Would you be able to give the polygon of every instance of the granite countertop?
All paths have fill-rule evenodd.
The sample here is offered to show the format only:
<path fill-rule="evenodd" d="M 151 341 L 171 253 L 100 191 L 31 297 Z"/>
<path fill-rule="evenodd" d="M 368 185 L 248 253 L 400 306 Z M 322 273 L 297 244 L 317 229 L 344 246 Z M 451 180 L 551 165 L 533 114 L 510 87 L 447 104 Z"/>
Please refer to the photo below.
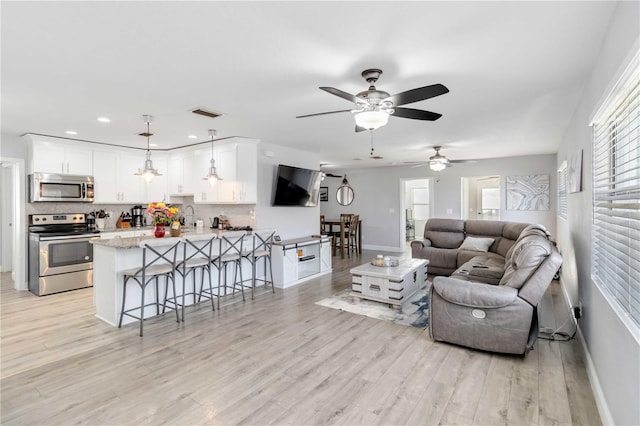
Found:
<path fill-rule="evenodd" d="M 142 227 L 136 227 L 122 228 L 110 227 L 106 227 L 99 231 L 106 233 L 120 232 L 137 231 L 153 230 L 155 228 L 152 226 L 146 226 Z"/>
<path fill-rule="evenodd" d="M 156 238 L 152 235 L 147 236 L 124 237 L 116 236 L 114 238 L 102 239 L 97 239 L 90 241 L 95 245 L 103 246 L 120 249 L 138 248 L 142 241 Z M 166 236 L 162 239 L 167 241 L 167 245 L 171 244 L 176 241 L 184 239 L 194 235 L 217 235 L 230 231 L 206 228 L 183 230 L 179 237 L 169 237 L 169 232 L 167 229 Z M 143 229 L 145 228 L 124 228 L 121 230 Z M 105 229 L 104 232 L 111 232 Z"/>

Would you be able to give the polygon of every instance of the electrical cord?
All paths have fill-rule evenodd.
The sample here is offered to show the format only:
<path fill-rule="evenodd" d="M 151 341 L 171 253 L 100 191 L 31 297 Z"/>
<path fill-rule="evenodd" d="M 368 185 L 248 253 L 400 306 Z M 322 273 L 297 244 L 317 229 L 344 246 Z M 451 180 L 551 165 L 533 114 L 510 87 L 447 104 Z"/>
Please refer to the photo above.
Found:
<path fill-rule="evenodd" d="M 577 333 L 577 323 L 576 325 L 573 334 L 569 335 L 568 333 L 558 331 L 561 329 L 569 322 L 570 318 L 569 316 L 563 324 L 556 329 L 556 330 L 549 334 L 545 333 L 540 333 L 538 337 L 541 339 L 553 341 L 558 341 L 562 342 L 567 341 L 574 339 Z"/>

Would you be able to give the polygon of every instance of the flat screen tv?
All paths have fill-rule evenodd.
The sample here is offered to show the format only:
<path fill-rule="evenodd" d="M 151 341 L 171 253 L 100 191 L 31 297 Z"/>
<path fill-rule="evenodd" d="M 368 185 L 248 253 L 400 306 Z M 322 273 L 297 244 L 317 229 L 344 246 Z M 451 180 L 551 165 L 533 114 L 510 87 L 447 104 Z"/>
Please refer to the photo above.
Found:
<path fill-rule="evenodd" d="M 313 170 L 284 165 L 278 166 L 272 206 L 296 206 L 313 207 L 317 206 L 318 202 L 321 179 L 322 176 L 320 171 Z"/>

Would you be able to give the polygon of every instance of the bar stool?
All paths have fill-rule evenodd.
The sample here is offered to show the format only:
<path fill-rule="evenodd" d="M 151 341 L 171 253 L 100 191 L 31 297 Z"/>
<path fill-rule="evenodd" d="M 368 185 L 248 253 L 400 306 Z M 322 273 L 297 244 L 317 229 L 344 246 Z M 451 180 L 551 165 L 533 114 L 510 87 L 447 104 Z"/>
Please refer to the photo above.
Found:
<path fill-rule="evenodd" d="M 214 298 L 212 288 L 211 278 L 212 250 L 217 237 L 216 235 L 206 234 L 199 235 L 195 234 L 184 239 L 182 260 L 176 265 L 176 271 L 182 278 L 182 294 L 165 298 L 165 304 L 171 302 L 176 310 L 180 307 L 182 308 L 181 320 L 184 321 L 184 314 L 187 296 L 192 295 L 194 304 L 198 295 L 198 302 L 202 299 L 203 292 L 205 270 L 207 272 L 209 281 L 209 293 L 204 295 L 206 299 L 210 299 L 214 311 L 215 309 Z M 193 279 L 193 291 L 186 294 L 186 284 L 188 275 L 191 274 Z M 200 290 L 196 291 L 196 274 L 197 270 L 201 270 Z M 182 299 L 182 303 L 178 303 L 178 299 Z"/>
<path fill-rule="evenodd" d="M 243 251 L 243 242 L 246 235 L 246 231 L 234 231 L 232 232 L 224 232 L 219 234 L 218 239 L 219 244 L 217 252 L 213 257 L 212 264 L 218 271 L 218 281 L 215 287 L 218 307 L 220 309 L 220 299 L 222 291 L 226 297 L 227 289 L 231 288 L 235 294 L 237 284 L 240 283 L 239 287 L 242 294 L 243 302 L 245 298 L 242 282 L 243 281 L 242 274 L 241 263 Z M 228 284 L 227 275 L 227 268 L 230 263 L 234 263 L 234 277 L 232 286 Z M 203 289 L 202 293 L 214 296 L 213 289 L 207 290 Z M 240 282 L 237 281 L 238 272 L 240 276 Z"/>
<path fill-rule="evenodd" d="M 156 315 L 160 314 L 159 282 L 159 277 L 165 277 L 165 298 L 168 291 L 168 283 L 171 279 L 174 295 L 175 293 L 175 275 L 177 252 L 182 240 L 178 238 L 166 238 L 162 239 L 155 239 L 143 240 L 139 245 L 142 249 L 142 266 L 138 268 L 123 271 L 124 276 L 122 304 L 118 327 L 121 328 L 124 314 L 140 321 L 140 336 L 143 336 L 143 328 L 145 308 L 149 306 L 156 306 Z M 125 310 L 126 303 L 127 285 L 131 280 L 138 284 L 141 290 L 141 295 L 140 306 Z M 145 303 L 145 292 L 147 285 L 155 280 L 155 302 Z M 136 316 L 130 312 L 140 310 L 140 316 Z M 178 313 L 176 308 L 176 319 L 179 321 Z M 163 302 L 163 313 L 166 306 Z"/>
<path fill-rule="evenodd" d="M 243 258 L 248 260 L 251 265 L 252 270 L 251 285 L 251 290 L 252 300 L 254 297 L 254 292 L 257 281 L 264 282 L 265 286 L 270 283 L 272 288 L 272 292 L 275 293 L 275 290 L 273 280 L 273 275 L 271 259 L 273 238 L 276 231 L 273 229 L 261 229 L 253 232 L 253 239 L 252 250 L 244 253 Z M 264 278 L 256 278 L 256 272 L 257 264 L 262 259 L 264 262 Z M 269 267 L 270 280 L 267 279 L 267 263 Z M 244 287 L 244 280 L 242 284 Z"/>

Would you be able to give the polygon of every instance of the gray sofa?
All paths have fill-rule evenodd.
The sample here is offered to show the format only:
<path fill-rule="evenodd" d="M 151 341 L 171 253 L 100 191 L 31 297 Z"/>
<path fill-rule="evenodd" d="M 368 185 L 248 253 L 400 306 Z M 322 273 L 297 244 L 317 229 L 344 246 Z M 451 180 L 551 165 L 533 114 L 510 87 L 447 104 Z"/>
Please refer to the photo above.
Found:
<path fill-rule="evenodd" d="M 490 245 L 497 251 L 476 252 L 474 256 L 459 249 L 455 254 L 456 268 L 450 277 L 439 276 L 434 279 L 430 292 L 430 331 L 433 339 L 478 349 L 503 353 L 522 354 L 532 347 L 538 335 L 537 305 L 562 263 L 561 255 L 543 226 L 497 222 L 492 226 L 481 221 L 468 221 L 462 227 L 463 231 L 483 231 L 482 236 L 494 235 L 496 240 Z M 438 219 L 424 232 L 429 241 L 419 252 L 424 255 L 438 253 L 433 242 L 449 244 L 459 238 L 459 224 L 451 237 L 443 236 L 445 226 L 451 228 L 453 224 L 446 224 L 447 219 Z M 441 262 L 445 256 L 454 256 L 453 248 L 444 248 L 446 254 L 438 254 L 436 266 L 438 272 L 451 269 L 451 259 Z M 420 249 L 418 245 L 412 245 L 412 251 Z M 429 273 L 434 272 L 429 263 Z M 500 226 L 503 230 L 497 235 Z"/>
<path fill-rule="evenodd" d="M 495 284 L 499 283 L 504 271 L 504 260 L 507 253 L 514 244 L 522 232 L 530 224 L 499 221 L 444 219 L 429 219 L 425 227 L 424 239 L 413 241 L 411 245 L 413 258 L 424 258 L 430 261 L 428 268 L 430 274 L 450 276 L 454 273 L 458 278 Z M 489 238 L 494 240 L 486 252 L 473 251 L 460 248 L 466 237 Z"/>

